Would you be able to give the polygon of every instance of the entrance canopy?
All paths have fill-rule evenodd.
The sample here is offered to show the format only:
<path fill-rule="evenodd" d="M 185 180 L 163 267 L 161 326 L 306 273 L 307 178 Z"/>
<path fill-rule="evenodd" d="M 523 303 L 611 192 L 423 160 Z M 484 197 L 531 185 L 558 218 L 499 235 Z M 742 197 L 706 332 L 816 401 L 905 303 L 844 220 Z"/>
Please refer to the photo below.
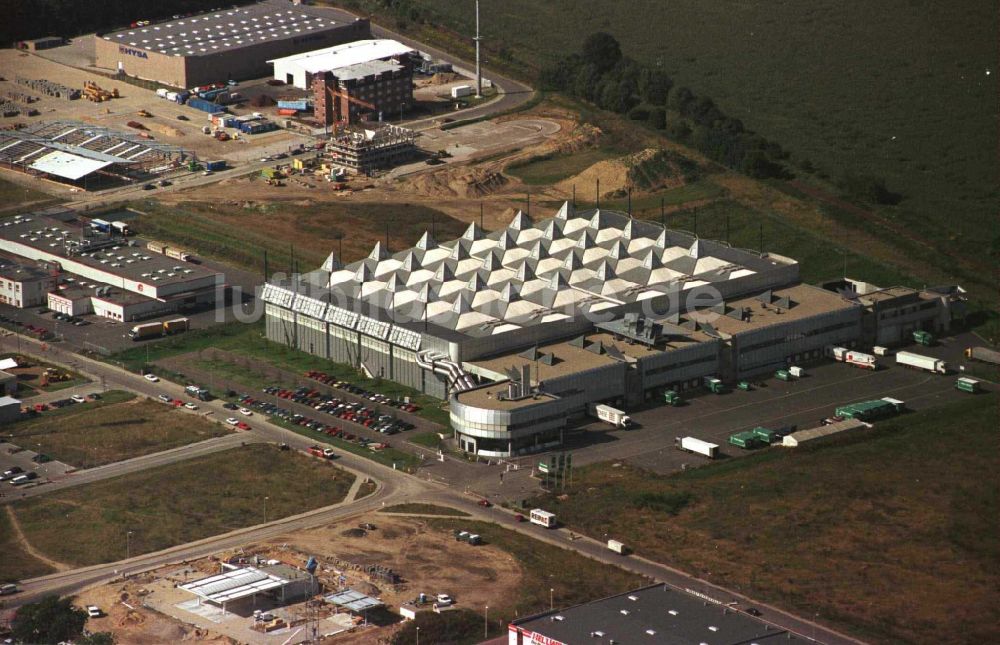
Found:
<path fill-rule="evenodd" d="M 370 597 L 357 591 L 348 589 L 344 591 L 332 594 L 325 597 L 326 602 L 345 608 L 354 613 L 361 613 L 367 610 L 384 606 L 383 602 L 375 598 Z"/>
<path fill-rule="evenodd" d="M 205 600 L 220 604 L 284 586 L 288 581 L 276 576 L 252 567 L 248 567 L 230 571 L 182 585 L 181 588 L 194 594 Z"/>

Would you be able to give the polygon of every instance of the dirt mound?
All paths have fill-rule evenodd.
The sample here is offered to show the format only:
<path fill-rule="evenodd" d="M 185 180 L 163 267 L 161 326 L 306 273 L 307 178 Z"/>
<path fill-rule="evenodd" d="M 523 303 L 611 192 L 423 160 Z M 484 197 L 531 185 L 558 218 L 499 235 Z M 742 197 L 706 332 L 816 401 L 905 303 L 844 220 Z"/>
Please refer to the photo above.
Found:
<path fill-rule="evenodd" d="M 556 188 L 563 192 L 571 192 L 574 186 L 594 186 L 599 179 L 602 196 L 622 196 L 629 187 L 635 190 L 652 190 L 683 185 L 686 176 L 696 170 L 696 165 L 671 151 L 648 148 L 635 153 L 595 163 L 580 173 L 557 184 Z"/>
<path fill-rule="evenodd" d="M 177 128 L 159 123 L 150 123 L 150 128 L 155 131 L 168 136 L 179 137 L 185 136 L 185 133 Z"/>
<path fill-rule="evenodd" d="M 267 94 L 261 94 L 252 98 L 250 101 L 251 106 L 256 107 L 268 107 L 276 105 L 276 101 Z"/>
<path fill-rule="evenodd" d="M 567 138 L 559 140 L 559 144 L 555 147 L 558 152 L 565 153 L 575 152 L 592 145 L 598 141 L 604 132 L 598 127 L 588 123 L 582 123 L 574 127 Z"/>
<path fill-rule="evenodd" d="M 438 72 L 429 78 L 427 84 L 430 85 L 440 85 L 455 82 L 461 78 L 458 74 L 451 72 Z"/>
<path fill-rule="evenodd" d="M 432 197 L 449 197 L 476 198 L 495 193 L 504 187 L 509 181 L 505 176 L 496 171 L 479 168 L 457 167 L 443 169 L 437 172 L 418 175 L 405 184 L 403 188 L 421 195 Z"/>

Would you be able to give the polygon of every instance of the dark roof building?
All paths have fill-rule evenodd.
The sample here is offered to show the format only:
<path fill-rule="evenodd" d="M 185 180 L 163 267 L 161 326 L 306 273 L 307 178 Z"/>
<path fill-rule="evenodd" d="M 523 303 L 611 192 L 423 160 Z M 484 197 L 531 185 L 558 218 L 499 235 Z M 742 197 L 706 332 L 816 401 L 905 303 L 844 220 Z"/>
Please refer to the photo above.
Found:
<path fill-rule="evenodd" d="M 644 643 L 648 644 L 695 645 L 768 645 L 804 643 L 802 639 L 772 625 L 706 597 L 700 597 L 677 590 L 662 584 L 658 584 L 561 610 L 547 612 L 512 622 L 509 627 L 509 645 L 575 645 L 586 643 L 601 645 Z"/>

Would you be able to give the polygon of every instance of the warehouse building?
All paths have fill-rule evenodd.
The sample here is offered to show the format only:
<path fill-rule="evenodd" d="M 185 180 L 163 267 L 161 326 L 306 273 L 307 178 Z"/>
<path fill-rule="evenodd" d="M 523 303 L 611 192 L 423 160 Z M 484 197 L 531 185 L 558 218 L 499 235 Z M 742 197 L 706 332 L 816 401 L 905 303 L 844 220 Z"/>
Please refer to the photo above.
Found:
<path fill-rule="evenodd" d="M 914 331 L 927 331 L 937 334 L 947 330 L 950 326 L 953 318 L 960 317 L 963 311 L 964 291 L 957 287 L 951 287 L 920 290 L 902 286 L 884 288 L 862 281 L 845 278 L 823 286 L 857 302 L 864 306 L 863 327 L 863 337 L 869 345 L 892 346 L 909 343 Z"/>
<path fill-rule="evenodd" d="M 4 221 L 0 227 L 0 251 L 36 262 L 51 276 L 58 276 L 58 283 L 46 295 L 48 305 L 54 310 L 74 315 L 93 312 L 98 315 L 121 321 L 132 321 L 164 314 L 215 301 L 217 286 L 224 285 L 224 275 L 194 264 L 173 259 L 149 251 L 120 236 L 98 232 L 64 220 L 74 218 L 71 210 L 58 219 L 35 214 L 21 215 Z"/>
<path fill-rule="evenodd" d="M 450 421 L 460 448 L 488 458 L 524 454 L 560 445 L 567 423 L 585 415 L 589 404 L 604 402 L 627 408 L 661 396 L 664 390 L 703 387 L 705 377 L 733 382 L 822 357 L 826 345 L 853 347 L 865 341 L 864 321 L 868 305 L 854 295 L 799 283 L 798 263 L 780 255 L 736 248 L 615 212 L 596 210 L 579 213 L 566 203 L 554 217 L 537 222 L 520 212 L 506 228 L 488 233 L 472 223 L 460 239 L 440 243 L 426 232 L 413 248 L 392 255 L 379 243 L 365 259 L 343 267 L 332 254 L 319 270 L 264 286 L 267 338 L 450 401 Z"/>
<path fill-rule="evenodd" d="M 585 643 L 659 643 L 705 645 L 745 645 L 751 643 L 762 645 L 776 645 L 780 643 L 805 643 L 803 639 L 787 631 L 766 623 L 706 595 L 687 593 L 662 584 L 658 584 L 560 610 L 550 611 L 516 620 L 509 624 L 508 645 L 565 645 Z"/>
<path fill-rule="evenodd" d="M 269 0 L 264 2 L 135 27 L 97 36 L 96 41 L 96 66 L 180 88 L 188 88 L 229 80 L 242 80 L 266 76 L 270 69 L 267 61 L 312 49 L 371 38 L 370 22 L 366 19 L 342 22 L 331 19 L 329 13 L 319 8 L 292 4 L 286 0 Z"/>
<path fill-rule="evenodd" d="M 412 48 L 397 41 L 389 39 L 368 39 L 352 42 L 275 59 L 267 61 L 273 66 L 273 78 L 303 90 L 312 89 L 314 76 L 327 72 L 342 70 L 349 70 L 354 67 L 376 62 L 402 61 L 407 60 L 413 55 L 420 58 Z"/>

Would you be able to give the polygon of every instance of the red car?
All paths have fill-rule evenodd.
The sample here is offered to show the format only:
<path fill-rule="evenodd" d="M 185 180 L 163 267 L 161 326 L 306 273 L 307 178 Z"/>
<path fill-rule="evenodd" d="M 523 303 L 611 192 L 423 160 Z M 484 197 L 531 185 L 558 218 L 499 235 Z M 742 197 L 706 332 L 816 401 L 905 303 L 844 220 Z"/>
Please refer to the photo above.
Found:
<path fill-rule="evenodd" d="M 483 507 L 488 508 L 492 506 L 492 503 L 485 499 L 480 499 L 477 503 L 478 505 Z"/>
<path fill-rule="evenodd" d="M 320 457 L 324 457 L 323 450 L 322 448 L 316 445 L 308 447 L 307 451 L 312 455 Z"/>
<path fill-rule="evenodd" d="M 525 522 L 526 520 L 525 516 L 523 516 L 523 515 L 519 513 L 514 516 L 515 521 L 520 522 Z"/>
<path fill-rule="evenodd" d="M 240 421 L 237 425 L 236 427 L 241 430 L 250 430 L 251 428 L 246 422 Z"/>

